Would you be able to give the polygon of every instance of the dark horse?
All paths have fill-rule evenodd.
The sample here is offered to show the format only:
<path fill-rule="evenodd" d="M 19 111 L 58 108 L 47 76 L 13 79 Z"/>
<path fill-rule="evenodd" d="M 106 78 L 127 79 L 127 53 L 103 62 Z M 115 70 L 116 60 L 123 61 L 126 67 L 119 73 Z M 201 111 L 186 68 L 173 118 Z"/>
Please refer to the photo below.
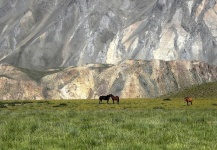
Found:
<path fill-rule="evenodd" d="M 119 97 L 117 96 L 115 96 L 111 94 L 110 95 L 113 101 L 113 105 L 115 100 L 116 102 L 117 100 L 118 105 L 119 103 Z"/>
<path fill-rule="evenodd" d="M 186 97 L 184 98 L 187 103 L 187 106 L 189 102 L 190 102 L 192 106 L 192 101 L 194 100 L 190 97 Z"/>
<path fill-rule="evenodd" d="M 100 96 L 99 99 L 99 104 L 102 103 L 102 100 L 107 100 L 107 104 L 108 104 L 110 97 L 110 95 L 105 95 L 107 96 Z"/>

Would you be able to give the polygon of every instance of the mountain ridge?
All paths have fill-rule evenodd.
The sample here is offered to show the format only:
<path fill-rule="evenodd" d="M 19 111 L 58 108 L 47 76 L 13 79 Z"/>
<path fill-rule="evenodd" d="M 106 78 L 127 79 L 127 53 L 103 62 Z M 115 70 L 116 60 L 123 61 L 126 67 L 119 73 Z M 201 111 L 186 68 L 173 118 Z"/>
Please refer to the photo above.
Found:
<path fill-rule="evenodd" d="M 42 72 L 40 71 L 34 73 L 30 70 L 15 67 L 8 65 L 0 65 L 0 99 L 6 100 L 15 99 L 26 100 L 57 99 L 97 99 L 101 95 L 111 94 L 120 96 L 122 98 L 151 98 L 160 96 L 193 85 L 217 81 L 217 66 L 207 64 L 202 62 L 176 61 L 165 61 L 157 60 L 151 61 L 131 60 L 127 60 L 118 65 L 98 64 L 89 64 L 81 66 L 56 69 Z"/>

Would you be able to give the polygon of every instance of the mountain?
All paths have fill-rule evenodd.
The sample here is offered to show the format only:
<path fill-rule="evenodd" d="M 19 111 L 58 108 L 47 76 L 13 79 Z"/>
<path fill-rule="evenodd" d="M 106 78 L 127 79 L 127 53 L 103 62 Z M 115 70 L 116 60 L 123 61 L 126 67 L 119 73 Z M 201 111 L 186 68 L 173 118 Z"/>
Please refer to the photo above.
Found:
<path fill-rule="evenodd" d="M 118 65 L 125 61 L 130 59 L 137 60 L 153 60 L 158 59 L 166 61 L 182 60 L 195 61 L 202 61 L 217 66 L 217 5 L 216 0 L 111 0 L 109 1 L 103 0 L 10 0 L 0 0 L 0 63 L 28 69 L 41 71 L 54 68 L 74 66 L 79 66 L 87 64 L 111 64 Z"/>
<path fill-rule="evenodd" d="M 188 87 L 192 85 L 217 81 L 217 0 L 112 0 L 108 1 L 104 0 L 33 0 L 0 0 L 0 99 L 78 99 L 97 98 L 101 95 L 111 94 L 118 95 L 122 98 L 149 97 L 156 97 Z"/>
<path fill-rule="evenodd" d="M 51 69 L 44 71 L 35 71 L 8 65 L 0 65 L 0 99 L 5 100 L 12 99 L 14 100 L 19 99 L 23 100 L 44 99 L 96 99 L 101 95 L 111 94 L 120 96 L 121 98 L 141 98 L 156 97 L 188 87 L 192 85 L 217 81 L 217 66 L 195 61 L 169 61 L 155 60 L 151 61 L 133 60 L 127 60 L 117 65 L 99 64 L 89 64 L 77 67 L 60 68 L 56 69 Z"/>

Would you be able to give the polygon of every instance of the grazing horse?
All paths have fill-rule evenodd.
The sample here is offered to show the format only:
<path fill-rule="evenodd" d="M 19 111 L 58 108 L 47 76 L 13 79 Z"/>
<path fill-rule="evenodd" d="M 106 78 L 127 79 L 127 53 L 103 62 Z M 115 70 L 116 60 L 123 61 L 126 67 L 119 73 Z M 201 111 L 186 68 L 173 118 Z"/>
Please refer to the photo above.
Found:
<path fill-rule="evenodd" d="M 192 101 L 194 100 L 190 97 L 186 97 L 184 98 L 187 103 L 187 106 L 189 102 L 190 102 L 192 106 Z"/>
<path fill-rule="evenodd" d="M 117 100 L 118 105 L 119 103 L 119 97 L 117 96 L 115 96 L 111 94 L 110 95 L 113 101 L 113 105 L 115 100 L 116 102 Z"/>
<path fill-rule="evenodd" d="M 100 96 L 99 99 L 99 104 L 102 103 L 102 100 L 107 100 L 107 104 L 108 104 L 110 97 L 110 95 L 105 95 L 107 96 Z"/>

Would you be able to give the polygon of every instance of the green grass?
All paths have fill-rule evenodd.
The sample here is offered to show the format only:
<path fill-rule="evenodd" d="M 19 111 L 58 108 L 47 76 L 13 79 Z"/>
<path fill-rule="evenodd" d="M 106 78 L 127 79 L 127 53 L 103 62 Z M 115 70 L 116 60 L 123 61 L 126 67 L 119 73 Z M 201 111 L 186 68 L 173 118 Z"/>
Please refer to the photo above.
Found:
<path fill-rule="evenodd" d="M 166 98 L 167 97 L 171 97 L 176 98 L 190 96 L 194 98 L 217 98 L 217 82 L 209 82 L 211 83 L 206 83 L 199 85 L 194 85 L 184 89 L 180 89 L 180 90 L 174 93 L 170 93 L 166 95 L 162 96 L 162 97 Z"/>
<path fill-rule="evenodd" d="M 194 150 L 212 150 L 217 148 L 216 142 L 217 140 L 217 99 L 195 99 L 192 106 L 187 106 L 183 99 L 176 98 L 168 100 L 158 99 L 125 99 L 120 101 L 120 104 L 106 104 L 105 100 L 102 104 L 98 104 L 98 100 L 44 101 L 0 101 L 0 150 L 15 150 L 19 149 L 26 150 L 34 149 L 51 150 L 67 150 L 75 149 L 113 150 L 130 150 L 134 149 L 139 150 L 156 150 L 160 149 L 177 150 L 189 149 Z"/>

